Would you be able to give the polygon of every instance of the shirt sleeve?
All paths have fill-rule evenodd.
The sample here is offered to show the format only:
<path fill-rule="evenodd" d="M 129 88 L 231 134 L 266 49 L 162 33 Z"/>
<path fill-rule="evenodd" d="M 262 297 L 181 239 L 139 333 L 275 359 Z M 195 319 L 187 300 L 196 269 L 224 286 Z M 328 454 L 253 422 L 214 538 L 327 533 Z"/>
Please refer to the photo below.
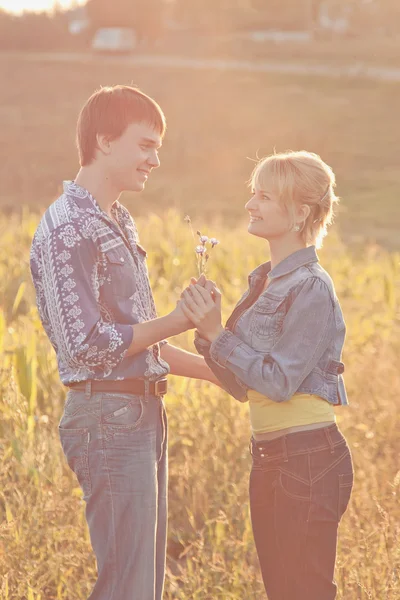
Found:
<path fill-rule="evenodd" d="M 264 353 L 255 350 L 227 329 L 211 343 L 210 355 L 220 366 L 228 369 L 251 388 L 267 396 L 273 401 L 280 402 L 290 399 L 319 361 L 330 343 L 334 330 L 334 315 L 333 302 L 327 285 L 320 278 L 311 278 L 302 284 L 294 300 L 285 316 L 280 337 L 269 353 Z"/>
<path fill-rule="evenodd" d="M 42 274 L 42 294 L 45 301 L 47 317 L 52 330 L 52 340 L 56 350 L 72 368 L 84 367 L 96 373 L 109 372 L 122 361 L 133 339 L 133 326 L 106 321 L 99 312 L 98 300 L 97 247 L 91 238 L 87 239 L 71 224 L 66 224 L 54 230 L 42 244 L 41 252 Z"/>

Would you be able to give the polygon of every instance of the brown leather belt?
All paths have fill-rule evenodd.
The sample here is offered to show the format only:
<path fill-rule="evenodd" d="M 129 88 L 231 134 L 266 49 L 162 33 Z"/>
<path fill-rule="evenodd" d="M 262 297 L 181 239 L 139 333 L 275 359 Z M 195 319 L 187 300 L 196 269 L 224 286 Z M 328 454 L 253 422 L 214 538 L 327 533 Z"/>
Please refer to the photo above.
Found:
<path fill-rule="evenodd" d="M 148 394 L 157 396 L 166 394 L 168 386 L 167 378 L 163 378 L 151 383 L 147 380 L 132 379 L 120 380 L 91 380 L 68 384 L 69 389 L 85 391 L 88 383 L 90 384 L 91 393 L 100 392 L 122 392 L 140 395 Z"/>

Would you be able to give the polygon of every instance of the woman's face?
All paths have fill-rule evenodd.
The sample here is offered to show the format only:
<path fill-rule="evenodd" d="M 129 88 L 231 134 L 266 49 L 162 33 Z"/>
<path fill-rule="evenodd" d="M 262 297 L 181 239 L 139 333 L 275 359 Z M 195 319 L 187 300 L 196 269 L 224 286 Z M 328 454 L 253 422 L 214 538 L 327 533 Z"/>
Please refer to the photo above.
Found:
<path fill-rule="evenodd" d="M 250 221 L 248 227 L 248 231 L 253 235 L 270 240 L 278 238 L 286 234 L 290 231 L 291 227 L 290 219 L 286 208 L 273 189 L 262 189 L 257 186 L 252 191 L 252 196 L 245 206 L 249 213 L 250 217 Z"/>

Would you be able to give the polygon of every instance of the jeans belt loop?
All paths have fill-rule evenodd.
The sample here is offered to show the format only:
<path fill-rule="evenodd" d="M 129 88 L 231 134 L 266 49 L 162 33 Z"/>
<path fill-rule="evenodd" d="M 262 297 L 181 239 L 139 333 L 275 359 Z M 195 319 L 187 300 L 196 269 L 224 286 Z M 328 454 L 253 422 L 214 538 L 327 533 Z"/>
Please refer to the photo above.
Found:
<path fill-rule="evenodd" d="M 331 454 L 334 454 L 334 445 L 331 438 L 330 434 L 327 427 L 324 427 L 323 429 L 329 445 Z"/>
<path fill-rule="evenodd" d="M 92 389 L 92 381 L 89 379 L 88 379 L 85 384 L 85 400 L 88 401 L 91 397 Z"/>
<path fill-rule="evenodd" d="M 149 394 L 150 383 L 148 379 L 145 379 L 144 382 L 145 391 L 144 394 L 144 402 L 146 403 L 148 402 Z"/>

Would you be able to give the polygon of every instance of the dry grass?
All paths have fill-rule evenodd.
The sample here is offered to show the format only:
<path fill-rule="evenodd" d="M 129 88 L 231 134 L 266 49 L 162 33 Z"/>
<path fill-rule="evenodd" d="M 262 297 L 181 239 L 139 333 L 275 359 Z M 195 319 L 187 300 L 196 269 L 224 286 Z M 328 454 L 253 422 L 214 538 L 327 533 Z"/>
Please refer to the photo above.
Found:
<path fill-rule="evenodd" d="M 77 600 L 86 598 L 95 577 L 95 565 L 90 546 L 79 488 L 65 462 L 56 433 L 62 410 L 65 392 L 59 382 L 54 355 L 38 320 L 28 269 L 29 242 L 38 220 L 26 213 L 23 218 L 1 219 L 0 286 L 0 403 L 0 597 L 4 600 Z M 347 321 L 349 331 L 345 356 L 350 408 L 337 410 L 338 421 L 352 448 L 357 478 L 351 504 L 341 526 L 337 571 L 340 600 L 394 600 L 400 597 L 399 506 L 399 401 L 400 379 L 398 367 L 399 297 L 400 270 L 399 257 L 370 246 L 360 260 L 332 236 L 321 254 L 323 263 L 334 278 Z M 174 600 L 261 600 L 264 595 L 250 528 L 247 489 L 250 461 L 248 453 L 249 427 L 247 409 L 210 385 L 174 378 L 167 401 L 170 429 L 170 509 L 168 571 L 165 599 Z M 178 213 L 171 211 L 162 219 L 154 214 L 139 220 L 142 242 L 150 253 L 149 267 L 160 315 L 172 309 L 182 285 L 195 271 L 191 236 Z M 223 242 L 214 253 L 209 275 L 220 283 L 224 296 L 224 311 L 226 316 L 245 285 L 248 271 L 265 258 L 260 240 L 246 237 L 246 253 L 242 231 L 215 224 L 208 230 Z M 179 336 L 174 343 L 191 349 L 191 334 Z"/>

